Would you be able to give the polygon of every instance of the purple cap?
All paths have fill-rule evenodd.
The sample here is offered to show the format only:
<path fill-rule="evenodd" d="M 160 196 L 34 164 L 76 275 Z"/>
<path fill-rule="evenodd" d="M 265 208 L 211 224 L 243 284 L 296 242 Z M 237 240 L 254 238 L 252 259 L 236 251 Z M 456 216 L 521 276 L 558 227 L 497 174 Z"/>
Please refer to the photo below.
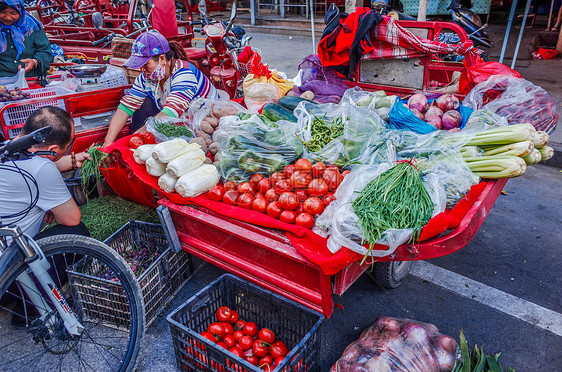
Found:
<path fill-rule="evenodd" d="M 132 54 L 123 65 L 123 66 L 136 69 L 140 68 L 146 64 L 146 63 L 151 57 L 166 53 L 170 51 L 169 44 L 165 37 L 155 30 L 151 30 L 142 34 L 136 38 L 132 46 Z"/>

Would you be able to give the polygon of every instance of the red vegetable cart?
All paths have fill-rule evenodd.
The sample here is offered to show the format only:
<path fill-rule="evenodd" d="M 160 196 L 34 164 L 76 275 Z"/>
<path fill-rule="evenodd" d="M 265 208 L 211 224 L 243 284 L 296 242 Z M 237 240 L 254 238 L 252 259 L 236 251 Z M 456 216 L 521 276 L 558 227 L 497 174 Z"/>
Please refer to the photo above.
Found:
<path fill-rule="evenodd" d="M 370 260 L 361 265 L 359 255 L 343 248 L 333 256 L 327 249 L 324 239 L 308 230 L 299 236 L 299 231 L 277 229 L 274 222 L 259 223 L 259 215 L 245 220 L 241 217 L 246 210 L 231 206 L 221 207 L 203 196 L 187 200 L 173 194 L 165 194 L 160 191 L 159 205 L 168 210 L 182 249 L 208 262 L 236 275 L 320 312 L 329 317 L 337 305 L 331 294 L 342 295 L 370 266 Z M 408 262 L 434 258 L 450 254 L 467 245 L 475 235 L 507 181 L 503 180 L 490 180 L 474 186 L 469 193 L 453 210 L 435 217 L 430 221 L 422 233 L 420 243 L 400 245 L 390 256 L 375 259 L 377 268 L 392 278 L 385 285 L 392 287 L 393 279 L 400 280 L 408 274 Z M 446 83 L 451 80 L 453 71 L 464 71 L 465 67 L 459 63 L 434 62 L 429 56 L 422 69 L 424 75 L 419 90 L 427 89 L 433 80 Z M 143 183 L 158 191 L 156 178 L 148 175 L 143 167 L 135 164 L 123 138 L 107 151 L 121 148 L 122 159 Z M 412 93 L 415 89 L 359 82 L 360 71 L 357 71 L 354 84 L 369 89 L 383 89 L 404 94 Z M 453 25 L 436 22 L 425 22 L 416 24 L 404 23 L 408 27 L 424 27 L 429 29 L 428 36 L 436 37 L 438 29 L 449 28 L 464 34 Z M 467 62 L 471 64 L 476 60 L 471 57 Z M 383 245 L 377 249 L 386 249 Z"/>

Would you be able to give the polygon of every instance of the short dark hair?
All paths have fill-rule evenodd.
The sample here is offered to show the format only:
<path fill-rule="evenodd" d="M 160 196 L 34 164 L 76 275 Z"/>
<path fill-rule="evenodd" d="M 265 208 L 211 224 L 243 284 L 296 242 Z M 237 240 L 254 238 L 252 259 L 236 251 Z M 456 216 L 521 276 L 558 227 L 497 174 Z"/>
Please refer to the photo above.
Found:
<path fill-rule="evenodd" d="M 37 110 L 30 115 L 23 126 L 21 134 L 23 135 L 28 134 L 38 129 L 49 126 L 53 129 L 44 142 L 39 146 L 47 146 L 55 144 L 62 148 L 69 144 L 72 140 L 73 120 L 71 116 L 64 110 L 60 108 L 52 106 L 46 106 Z"/>

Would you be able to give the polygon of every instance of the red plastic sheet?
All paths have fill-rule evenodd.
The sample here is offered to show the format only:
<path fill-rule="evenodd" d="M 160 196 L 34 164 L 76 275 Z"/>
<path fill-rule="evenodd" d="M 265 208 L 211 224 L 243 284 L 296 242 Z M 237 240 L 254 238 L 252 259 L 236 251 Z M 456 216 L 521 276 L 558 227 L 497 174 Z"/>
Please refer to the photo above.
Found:
<path fill-rule="evenodd" d="M 472 66 L 467 66 L 466 62 L 464 63 L 466 68 L 466 74 L 462 72 L 459 84 L 459 94 L 465 95 L 477 84 L 487 80 L 492 76 L 500 75 L 501 76 L 512 76 L 516 78 L 521 78 L 522 76 L 516 71 L 501 63 L 494 61 L 490 62 L 484 62 L 476 64 Z"/>
<path fill-rule="evenodd" d="M 225 216 L 252 224 L 264 227 L 283 230 L 295 248 L 309 260 L 320 267 L 325 274 L 330 275 L 335 274 L 345 267 L 354 262 L 360 260 L 363 256 L 344 247 L 334 254 L 329 251 L 326 244 L 326 239 L 306 228 L 282 222 L 265 214 L 210 200 L 204 194 L 194 198 L 185 198 L 176 193 L 167 193 L 158 188 L 157 178 L 148 174 L 144 166 L 137 164 L 134 160 L 132 151 L 127 145 L 130 135 L 117 141 L 110 146 L 101 150 L 107 153 L 114 151 L 120 152 L 123 161 L 130 167 L 132 171 L 142 182 L 163 194 L 171 201 L 177 204 L 197 204 Z M 483 182 L 472 187 L 468 195 L 457 204 L 452 210 L 441 213 L 431 219 L 421 232 L 420 241 L 425 240 L 457 227 L 464 216 L 483 190 L 486 183 Z M 386 246 L 376 245 L 374 249 L 386 249 Z"/>

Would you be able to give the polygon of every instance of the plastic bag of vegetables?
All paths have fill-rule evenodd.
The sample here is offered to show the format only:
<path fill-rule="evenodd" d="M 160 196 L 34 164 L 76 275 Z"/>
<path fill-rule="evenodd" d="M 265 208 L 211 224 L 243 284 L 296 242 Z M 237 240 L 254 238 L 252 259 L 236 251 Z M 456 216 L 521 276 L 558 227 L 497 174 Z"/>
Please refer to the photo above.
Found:
<path fill-rule="evenodd" d="M 394 95 L 387 96 L 386 92 L 382 90 L 376 91 L 375 92 L 365 91 L 358 87 L 354 87 L 347 90 L 342 98 L 342 102 L 348 102 L 353 105 L 361 107 L 367 108 L 374 112 L 384 120 L 388 121 L 388 115 L 397 97 Z"/>
<path fill-rule="evenodd" d="M 303 145 L 295 135 L 296 123 L 285 121 L 276 121 L 277 127 L 272 127 L 266 124 L 255 115 L 243 120 L 238 117 L 224 117 L 219 128 L 213 135 L 213 140 L 217 143 L 218 151 L 215 157 L 216 164 L 223 179 L 239 182 L 248 180 L 254 173 L 259 173 L 267 177 L 277 171 L 282 171 L 285 166 L 292 162 L 303 153 Z"/>
<path fill-rule="evenodd" d="M 187 111 L 186 116 L 192 124 L 193 129 L 198 131 L 200 130 L 210 135 L 212 135 L 214 131 L 209 129 L 209 126 L 216 130 L 222 117 L 236 115 L 241 112 L 246 114 L 249 111 L 239 104 L 231 100 L 198 98 L 191 103 L 189 108 Z"/>
<path fill-rule="evenodd" d="M 364 149 L 377 139 L 378 135 L 384 131 L 386 126 L 382 119 L 367 108 L 361 108 L 347 102 L 340 104 L 321 104 L 313 105 L 302 101 L 295 109 L 293 113 L 297 117 L 299 129 L 298 136 L 303 143 L 305 150 L 304 157 L 314 162 L 322 162 L 336 165 L 341 167 L 359 162 Z"/>
<path fill-rule="evenodd" d="M 487 109 L 478 109 L 473 112 L 466 123 L 466 127 L 469 128 L 477 126 L 484 130 L 496 127 L 506 126 L 509 125 L 506 118 L 496 114 Z"/>
<path fill-rule="evenodd" d="M 493 76 L 487 80 L 478 84 L 468 93 L 462 104 L 477 109 L 485 108 L 494 113 L 506 118 L 509 124 L 531 123 L 536 129 L 550 133 L 556 128 L 559 116 L 556 108 L 556 104 L 544 89 L 524 79 L 507 76 Z"/>
<path fill-rule="evenodd" d="M 400 319 L 388 317 L 379 317 L 372 326 L 363 331 L 358 340 L 348 345 L 342 355 L 332 367 L 331 372 L 439 372 L 450 371 L 455 367 L 457 344 L 454 338 L 441 334 L 436 326 L 432 324 L 405 319 Z"/>
<path fill-rule="evenodd" d="M 411 179 L 401 174 L 395 176 L 401 181 L 397 183 L 392 179 L 381 180 L 394 168 L 406 163 L 385 163 L 377 165 L 364 165 L 356 166 L 344 179 L 336 191 L 336 204 L 327 245 L 330 251 L 334 253 L 340 250 L 343 246 L 367 257 L 384 257 L 393 253 L 397 247 L 411 239 L 415 239 L 421 228 L 431 217 L 445 210 L 446 199 L 444 190 L 439 184 L 439 178 L 431 174 L 425 176 L 423 182 L 413 182 L 418 175 L 410 173 Z M 373 194 L 369 194 L 370 188 L 377 185 L 377 180 L 380 187 L 386 185 L 393 189 L 389 194 L 389 198 L 380 203 L 373 199 Z M 390 211 L 395 208 L 411 212 L 398 215 L 393 213 L 386 213 L 382 207 L 374 211 L 358 207 L 359 197 L 365 200 L 361 202 L 363 206 L 386 205 Z M 389 246 L 384 250 L 371 249 L 375 243 Z M 424 204 L 420 206 L 418 200 L 424 199 Z M 367 248 L 362 245 L 366 243 L 370 244 Z M 402 180 L 407 184 L 402 186 Z M 412 164 L 409 169 L 415 168 Z M 397 184 L 401 189 L 396 188 Z"/>
<path fill-rule="evenodd" d="M 192 139 L 196 137 L 189 120 L 182 118 L 174 118 L 166 116 L 160 117 L 149 117 L 146 122 L 146 129 L 154 135 L 157 143 L 173 140 L 175 138 L 182 138 L 189 142 Z"/>

